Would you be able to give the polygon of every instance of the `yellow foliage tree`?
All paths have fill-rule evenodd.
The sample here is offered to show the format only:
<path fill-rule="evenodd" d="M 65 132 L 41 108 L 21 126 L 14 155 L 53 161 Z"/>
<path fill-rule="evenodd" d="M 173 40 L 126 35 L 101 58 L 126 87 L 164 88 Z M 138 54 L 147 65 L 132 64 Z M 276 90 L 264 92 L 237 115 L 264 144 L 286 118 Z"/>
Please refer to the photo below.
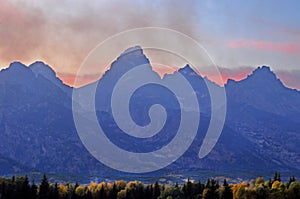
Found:
<path fill-rule="evenodd" d="M 123 180 L 122 180 L 115 182 L 116 185 L 118 190 L 120 190 L 125 189 L 126 185 L 126 182 Z"/>
<path fill-rule="evenodd" d="M 259 177 L 257 178 L 256 179 L 256 185 L 259 185 L 264 183 L 264 178 L 263 177 Z"/>
<path fill-rule="evenodd" d="M 136 187 L 137 183 L 137 181 L 131 181 L 127 183 L 127 187 L 128 189 Z"/>
<path fill-rule="evenodd" d="M 80 196 L 84 196 L 86 191 L 85 189 L 87 188 L 83 186 L 78 186 L 75 191 L 76 195 Z"/>
<path fill-rule="evenodd" d="M 113 187 L 111 183 L 106 183 L 106 190 L 111 190 L 112 188 Z"/>
<path fill-rule="evenodd" d="M 245 190 L 248 186 L 246 182 L 242 182 L 244 183 L 237 184 L 232 187 L 232 191 L 233 193 L 234 199 L 239 199 L 244 198 L 245 192 Z"/>
<path fill-rule="evenodd" d="M 97 189 L 97 183 L 92 181 L 93 182 L 90 182 L 88 189 L 93 192 L 95 192 Z"/>
<path fill-rule="evenodd" d="M 64 184 L 60 183 L 59 186 L 59 196 L 61 197 L 65 197 L 68 193 L 66 186 Z"/>
<path fill-rule="evenodd" d="M 123 189 L 117 193 L 117 198 L 120 199 L 125 199 L 126 197 L 126 191 L 127 190 Z"/>
<path fill-rule="evenodd" d="M 105 188 L 106 187 L 106 183 L 104 182 L 102 182 L 97 185 L 97 190 L 100 191 L 102 187 Z"/>
<path fill-rule="evenodd" d="M 282 183 L 278 181 L 274 181 L 272 185 L 272 189 L 280 189 L 280 188 L 282 184 Z"/>

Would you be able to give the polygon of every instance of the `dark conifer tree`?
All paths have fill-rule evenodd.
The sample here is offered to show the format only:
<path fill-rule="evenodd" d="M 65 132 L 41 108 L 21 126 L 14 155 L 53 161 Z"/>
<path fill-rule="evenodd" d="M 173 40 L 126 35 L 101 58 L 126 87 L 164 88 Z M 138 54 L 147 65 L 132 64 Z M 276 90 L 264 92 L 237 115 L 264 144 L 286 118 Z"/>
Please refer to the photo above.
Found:
<path fill-rule="evenodd" d="M 193 186 L 190 180 L 188 179 L 187 183 L 183 185 L 182 190 L 183 194 L 184 192 L 184 197 L 187 198 L 191 198 L 192 196 L 192 191 L 193 187 L 191 186 Z"/>
<path fill-rule="evenodd" d="M 92 192 L 89 190 L 88 190 L 85 198 L 88 199 L 92 199 Z"/>
<path fill-rule="evenodd" d="M 109 193 L 109 194 L 108 198 L 111 199 L 116 199 L 117 197 L 118 190 L 117 189 L 116 183 L 113 183 L 113 185 L 112 189 Z"/>
<path fill-rule="evenodd" d="M 231 189 L 229 185 L 226 180 L 227 179 L 224 179 L 223 188 L 224 186 L 224 191 L 222 192 L 221 199 L 231 199 L 233 198 L 233 194 Z"/>
<path fill-rule="evenodd" d="M 208 181 L 206 185 L 206 190 L 207 190 L 206 194 L 204 198 L 207 199 L 218 199 L 219 197 L 218 193 L 216 191 L 219 187 L 219 185 L 217 181 L 213 179 L 208 179 Z"/>
<path fill-rule="evenodd" d="M 189 199 L 192 195 L 192 184 L 190 180 L 188 179 L 186 186 L 186 194 Z"/>
<path fill-rule="evenodd" d="M 295 177 L 293 176 L 291 176 L 288 183 L 287 184 L 287 188 L 289 188 L 290 184 L 293 182 L 295 182 Z"/>
<path fill-rule="evenodd" d="M 105 193 L 104 187 L 103 185 L 100 189 L 99 194 L 99 199 L 105 199 L 106 198 Z"/>
<path fill-rule="evenodd" d="M 33 199 L 37 199 L 37 190 L 38 188 L 35 183 L 33 179 L 30 187 L 30 198 Z"/>
<path fill-rule="evenodd" d="M 175 187 L 176 188 L 178 188 L 179 187 L 178 182 L 176 182 Z"/>
<path fill-rule="evenodd" d="M 1 184 L 1 188 L 0 186 L 1 192 L 0 191 L 1 194 L 1 198 L 6 198 L 6 183 L 3 181 Z"/>
<path fill-rule="evenodd" d="M 208 178 L 205 188 L 209 188 L 211 185 L 211 180 L 209 179 Z"/>
<path fill-rule="evenodd" d="M 49 195 L 49 185 L 48 180 L 45 174 L 44 173 L 43 178 L 39 187 L 38 198 L 41 199 L 48 199 Z"/>
<path fill-rule="evenodd" d="M 59 197 L 59 190 L 58 185 L 56 182 L 55 184 L 52 191 L 52 198 L 54 199 L 58 199 Z"/>
<path fill-rule="evenodd" d="M 74 189 L 72 189 L 71 198 L 72 199 L 77 199 L 77 196 L 75 192 L 76 189 L 79 185 L 77 181 L 76 182 L 74 186 Z"/>
<path fill-rule="evenodd" d="M 27 175 L 26 174 L 23 180 L 22 179 L 21 191 L 22 199 L 30 199 L 30 195 L 31 195 L 30 191 L 30 187 L 29 180 Z"/>
<path fill-rule="evenodd" d="M 144 191 L 144 195 L 143 198 L 146 199 L 151 199 L 152 197 L 152 189 L 151 185 L 147 185 L 147 186 Z"/>
<path fill-rule="evenodd" d="M 270 178 L 268 182 L 268 186 L 270 190 L 272 186 L 272 179 Z"/>
<path fill-rule="evenodd" d="M 193 195 L 197 196 L 198 194 L 198 196 L 202 194 L 204 189 L 204 184 L 202 184 L 200 180 L 196 183 L 194 184 L 193 185 L 193 192 L 192 190 L 193 194 Z"/>
<path fill-rule="evenodd" d="M 157 199 L 160 195 L 160 188 L 158 182 L 156 181 L 153 188 L 153 192 L 152 199 Z"/>
<path fill-rule="evenodd" d="M 275 173 L 274 177 L 273 182 L 276 181 L 282 182 L 281 181 L 280 173 L 276 172 Z"/>

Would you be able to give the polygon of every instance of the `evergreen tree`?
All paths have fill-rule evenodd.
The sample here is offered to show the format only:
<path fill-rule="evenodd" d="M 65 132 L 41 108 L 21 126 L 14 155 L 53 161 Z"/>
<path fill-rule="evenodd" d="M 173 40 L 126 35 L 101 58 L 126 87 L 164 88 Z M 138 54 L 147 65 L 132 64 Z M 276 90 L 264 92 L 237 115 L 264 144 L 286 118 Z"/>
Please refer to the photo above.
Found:
<path fill-rule="evenodd" d="M 88 190 L 85 198 L 88 199 L 92 199 L 92 192 L 89 190 Z"/>
<path fill-rule="evenodd" d="M 178 182 L 176 182 L 175 187 L 176 188 L 178 188 L 179 187 Z"/>
<path fill-rule="evenodd" d="M 39 187 L 38 198 L 41 199 L 48 199 L 49 195 L 49 185 L 48 180 L 45 174 L 44 173 L 43 178 Z"/>
<path fill-rule="evenodd" d="M 288 183 L 286 183 L 287 188 L 286 186 L 287 190 L 288 189 L 291 183 L 296 181 L 294 176 L 291 176 Z"/>
<path fill-rule="evenodd" d="M 188 179 L 186 186 L 186 196 L 189 198 L 191 198 L 192 194 L 192 184 L 190 180 Z"/>
<path fill-rule="evenodd" d="M 184 197 L 187 198 L 191 198 L 193 194 L 192 192 L 193 188 L 193 183 L 188 179 L 186 184 L 184 184 L 182 188 L 182 192 L 184 193 Z"/>
<path fill-rule="evenodd" d="M 270 178 L 267 185 L 268 185 L 268 186 L 270 190 L 272 186 L 272 179 Z"/>
<path fill-rule="evenodd" d="M 229 185 L 226 180 L 225 178 L 224 180 L 223 187 L 224 189 L 222 193 L 220 198 L 223 199 L 231 199 L 233 198 L 233 194 L 231 189 Z"/>
<path fill-rule="evenodd" d="M 99 193 L 99 199 L 105 199 L 106 198 L 105 193 L 104 186 L 101 186 Z"/>
<path fill-rule="evenodd" d="M 6 185 L 4 181 L 3 181 L 0 188 L 1 188 L 0 196 L 2 196 L 0 198 L 5 198 L 6 196 Z"/>
<path fill-rule="evenodd" d="M 280 173 L 276 172 L 275 173 L 274 177 L 273 182 L 277 181 L 281 182 L 281 180 Z"/>
<path fill-rule="evenodd" d="M 218 199 L 219 197 L 218 193 L 216 191 L 219 187 L 219 185 L 217 181 L 213 179 L 208 179 L 206 186 L 206 187 L 203 192 L 203 198 L 206 199 Z"/>
<path fill-rule="evenodd" d="M 27 175 L 25 175 L 24 179 L 22 179 L 21 191 L 22 199 L 30 199 L 30 194 L 31 196 L 30 192 L 30 189 L 29 180 Z"/>
<path fill-rule="evenodd" d="M 202 195 L 204 188 L 204 184 L 202 184 L 200 180 L 196 183 L 194 185 L 193 183 L 193 188 L 192 192 L 195 197 L 196 195 L 196 199 L 198 197 L 200 197 L 200 195 Z"/>
<path fill-rule="evenodd" d="M 205 188 L 209 188 L 211 183 L 211 180 L 209 179 L 208 178 Z"/>
<path fill-rule="evenodd" d="M 295 182 L 296 181 L 294 176 L 291 176 L 289 182 L 290 183 Z"/>
<path fill-rule="evenodd" d="M 186 197 L 186 191 L 187 193 L 186 188 L 186 184 L 183 184 L 182 189 L 182 191 Z"/>
<path fill-rule="evenodd" d="M 138 183 L 137 188 L 137 196 L 136 194 L 137 198 L 143 198 L 144 192 L 144 185 L 142 183 Z"/>
<path fill-rule="evenodd" d="M 75 191 L 76 189 L 79 185 L 77 181 L 76 182 L 73 189 L 72 188 L 71 195 L 71 199 L 77 199 L 77 196 Z"/>
<path fill-rule="evenodd" d="M 58 185 L 56 182 L 54 186 L 52 189 L 52 194 L 51 192 L 52 197 L 50 198 L 54 199 L 58 199 L 59 197 L 59 192 Z"/>
<path fill-rule="evenodd" d="M 156 181 L 154 185 L 153 190 L 152 199 L 157 199 L 160 195 L 160 188 L 158 182 Z"/>
<path fill-rule="evenodd" d="M 146 199 L 151 199 L 152 197 L 152 186 L 151 185 L 147 185 L 147 186 L 144 190 L 144 194 L 143 198 Z"/>
<path fill-rule="evenodd" d="M 118 190 L 117 189 L 116 183 L 113 183 L 113 185 L 112 190 L 111 190 L 108 198 L 112 199 L 116 199 L 117 197 Z"/>
<path fill-rule="evenodd" d="M 33 179 L 30 187 L 30 199 L 36 199 L 37 197 L 37 190 L 38 188 L 35 184 L 35 183 Z"/>

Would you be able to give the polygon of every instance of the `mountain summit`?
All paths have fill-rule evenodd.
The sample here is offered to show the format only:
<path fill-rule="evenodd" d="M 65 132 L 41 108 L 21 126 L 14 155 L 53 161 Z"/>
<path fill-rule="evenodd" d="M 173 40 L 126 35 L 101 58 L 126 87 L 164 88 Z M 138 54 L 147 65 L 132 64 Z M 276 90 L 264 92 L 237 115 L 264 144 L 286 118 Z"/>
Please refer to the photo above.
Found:
<path fill-rule="evenodd" d="M 35 77 L 40 76 L 42 76 L 46 78 L 51 81 L 56 81 L 57 78 L 56 75 L 55 71 L 49 66 L 44 63 L 40 61 L 36 61 L 38 62 L 32 63 L 29 67 L 29 69 L 37 76 Z"/>
<path fill-rule="evenodd" d="M 248 89 L 260 89 L 258 90 L 269 88 L 269 90 L 272 88 L 276 87 L 280 88 L 284 87 L 280 79 L 277 78 L 276 74 L 272 71 L 270 67 L 266 66 L 262 66 L 257 68 L 243 80 L 237 81 L 229 79 L 226 85 L 225 86 L 229 87 L 233 84 L 238 83 L 236 84 L 242 85 Z"/>
<path fill-rule="evenodd" d="M 263 67 L 259 67 L 253 71 L 251 75 L 249 75 L 246 79 L 247 82 L 248 80 L 248 84 L 252 84 L 253 86 L 257 85 L 260 87 L 272 87 L 276 85 L 276 86 L 283 87 L 283 85 L 280 79 L 277 78 L 276 74 L 272 71 L 271 71 L 270 67 L 266 66 L 261 66 Z"/>

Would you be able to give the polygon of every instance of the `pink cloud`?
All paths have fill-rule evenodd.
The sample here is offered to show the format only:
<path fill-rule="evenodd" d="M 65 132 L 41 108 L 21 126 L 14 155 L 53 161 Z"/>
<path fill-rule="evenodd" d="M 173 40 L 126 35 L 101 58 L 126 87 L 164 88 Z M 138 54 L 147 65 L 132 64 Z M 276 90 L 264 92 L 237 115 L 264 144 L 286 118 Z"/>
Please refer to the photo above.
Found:
<path fill-rule="evenodd" d="M 222 67 L 218 67 L 220 74 L 218 74 L 213 70 L 209 67 L 207 67 L 201 68 L 201 72 L 199 74 L 200 76 L 205 77 L 219 85 L 223 85 L 227 83 L 228 79 L 233 79 L 231 80 L 239 81 L 246 78 L 255 68 L 246 66 L 245 67 L 229 68 Z M 168 74 L 172 74 L 177 71 L 178 71 L 179 68 L 174 66 L 173 67 L 161 66 L 152 66 L 153 71 L 157 72 L 161 78 L 165 75 Z M 221 79 L 220 77 L 219 75 L 221 75 Z"/>
<path fill-rule="evenodd" d="M 202 72 L 201 70 L 201 76 L 205 76 L 212 81 L 220 85 L 223 85 L 227 83 L 228 79 L 232 79 L 236 81 L 239 81 L 246 78 L 254 69 L 255 68 L 249 67 L 244 67 L 230 68 L 218 67 L 220 74 L 222 79 L 220 81 L 219 74 L 217 74 L 209 68 L 204 68 Z"/>
<path fill-rule="evenodd" d="M 240 41 L 232 41 L 227 44 L 228 47 L 231 48 L 243 48 L 254 49 L 270 51 L 274 51 L 288 54 L 292 54 L 298 52 L 299 52 L 299 48 L 294 44 L 293 43 L 277 42 L 264 41 L 248 40 L 242 40 Z"/>
<path fill-rule="evenodd" d="M 58 77 L 63 81 L 63 83 L 73 87 L 75 86 L 76 87 L 80 87 L 96 81 L 100 79 L 99 75 L 90 75 L 78 76 L 74 74 L 70 74 L 58 73 Z M 75 80 L 77 81 L 76 84 L 76 86 L 73 84 L 75 84 Z"/>
<path fill-rule="evenodd" d="M 178 71 L 179 68 L 174 66 L 172 67 L 168 66 L 170 67 L 166 66 L 162 67 L 159 65 L 152 65 L 152 70 L 155 71 L 161 78 L 165 77 L 163 76 L 167 74 L 172 74 L 177 71 Z"/>

